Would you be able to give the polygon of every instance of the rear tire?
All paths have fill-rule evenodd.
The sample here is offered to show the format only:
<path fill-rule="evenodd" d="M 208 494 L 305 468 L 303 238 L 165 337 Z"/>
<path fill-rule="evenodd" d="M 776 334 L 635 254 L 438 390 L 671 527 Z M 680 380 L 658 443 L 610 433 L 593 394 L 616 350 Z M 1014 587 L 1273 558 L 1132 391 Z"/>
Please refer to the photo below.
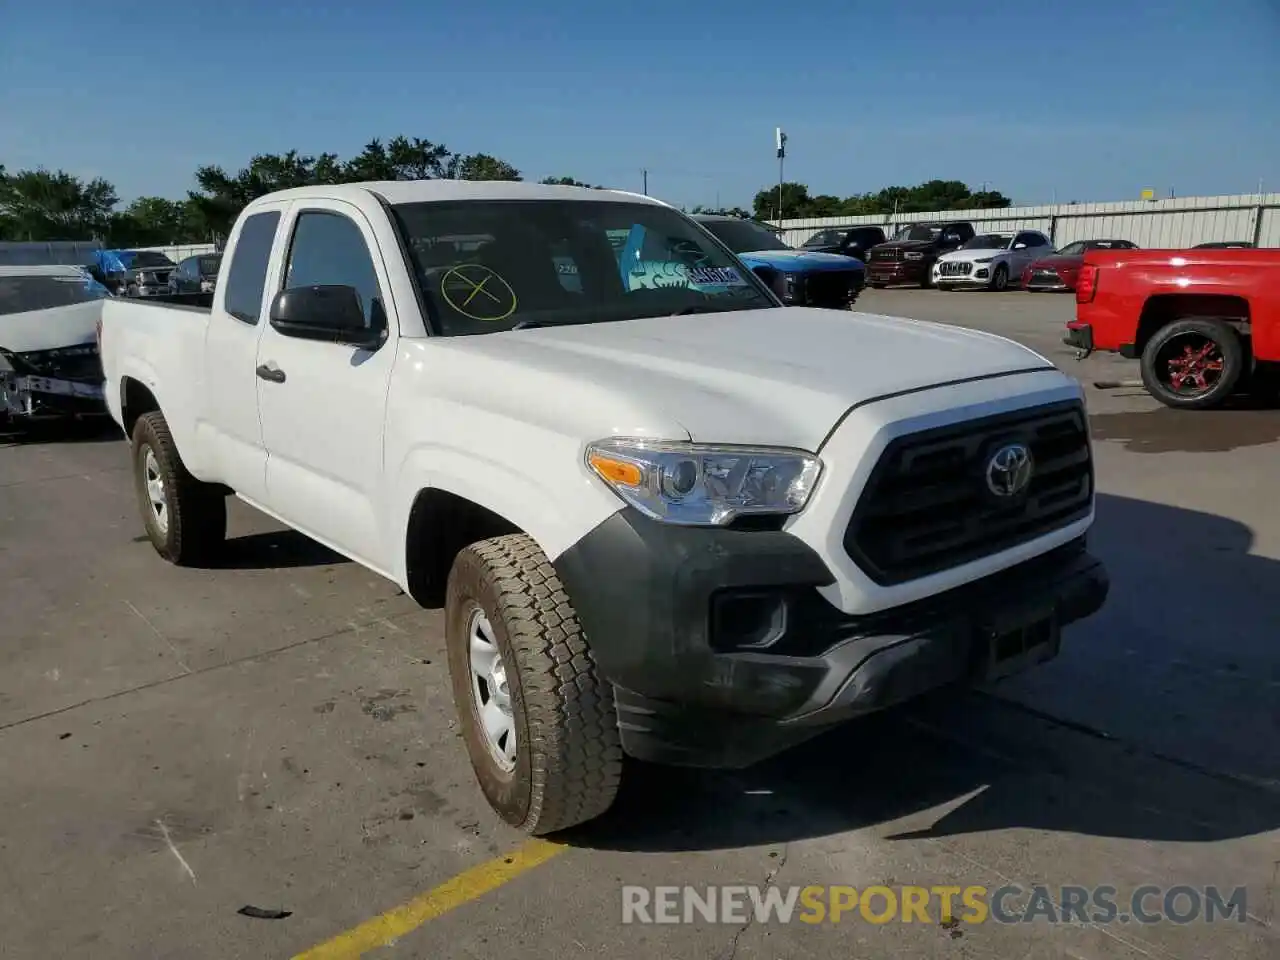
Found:
<path fill-rule="evenodd" d="M 1225 322 L 1207 318 L 1190 318 L 1173 322 L 1158 330 L 1144 347 L 1141 359 L 1141 373 L 1144 386 L 1153 397 L 1171 408 L 1200 410 L 1218 407 L 1233 395 L 1245 371 L 1247 363 L 1246 351 L 1238 333 Z"/>
<path fill-rule="evenodd" d="M 226 495 L 221 489 L 199 481 L 188 472 L 182 461 L 163 415 L 158 411 L 142 415 L 134 426 L 132 441 L 135 487 L 146 533 L 157 553 L 171 563 L 181 566 L 205 565 L 215 557 L 225 542 L 226 526 Z"/>
<path fill-rule="evenodd" d="M 552 564 L 534 541 L 525 534 L 511 534 L 474 543 L 458 553 L 449 576 L 446 601 L 446 641 L 454 699 L 470 761 L 487 801 L 505 822 L 531 835 L 549 834 L 592 820 L 610 809 L 620 785 L 623 757 L 612 688 L 599 672 L 569 598 Z"/>

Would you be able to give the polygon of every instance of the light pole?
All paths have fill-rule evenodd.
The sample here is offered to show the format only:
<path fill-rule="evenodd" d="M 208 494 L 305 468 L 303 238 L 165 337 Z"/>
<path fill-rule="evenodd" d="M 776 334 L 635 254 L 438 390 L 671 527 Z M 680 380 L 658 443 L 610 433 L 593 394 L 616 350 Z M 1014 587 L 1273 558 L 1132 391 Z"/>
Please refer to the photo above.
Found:
<path fill-rule="evenodd" d="M 775 135 L 776 143 L 776 154 L 779 166 L 777 203 L 776 208 L 776 222 L 781 223 L 782 217 L 782 199 L 784 176 L 784 167 L 787 137 L 781 128 L 777 126 Z"/>

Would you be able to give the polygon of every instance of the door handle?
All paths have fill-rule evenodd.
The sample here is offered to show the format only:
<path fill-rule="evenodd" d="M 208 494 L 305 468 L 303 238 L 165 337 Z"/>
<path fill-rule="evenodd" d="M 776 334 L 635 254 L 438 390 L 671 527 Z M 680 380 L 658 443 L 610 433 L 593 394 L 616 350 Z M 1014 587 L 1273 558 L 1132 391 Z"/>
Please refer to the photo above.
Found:
<path fill-rule="evenodd" d="M 285 382 L 286 378 L 284 371 L 278 368 L 263 364 L 256 367 L 256 375 L 261 379 L 274 383 L 281 383 Z"/>

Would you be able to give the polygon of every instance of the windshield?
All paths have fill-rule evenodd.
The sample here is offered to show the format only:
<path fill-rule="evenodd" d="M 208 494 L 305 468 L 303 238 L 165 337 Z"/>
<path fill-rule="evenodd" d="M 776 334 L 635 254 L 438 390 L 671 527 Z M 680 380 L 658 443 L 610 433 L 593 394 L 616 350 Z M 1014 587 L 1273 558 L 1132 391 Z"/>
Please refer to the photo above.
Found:
<path fill-rule="evenodd" d="M 803 247 L 825 246 L 840 244 L 842 238 L 839 231 L 827 230 L 813 234 L 803 243 Z"/>
<path fill-rule="evenodd" d="M 108 298 L 112 296 L 106 288 L 87 275 L 81 276 L 67 275 L 52 275 L 0 276 L 0 316 L 69 306 Z"/>
<path fill-rule="evenodd" d="M 898 240 L 921 241 L 929 242 L 937 238 L 941 232 L 941 227 L 936 225 L 923 225 L 917 224 L 907 226 L 900 229 L 893 239 Z"/>
<path fill-rule="evenodd" d="M 1069 244 L 1058 250 L 1057 254 L 1063 256 L 1081 256 L 1085 251 L 1085 243 L 1082 241 L 1078 241 Z"/>
<path fill-rule="evenodd" d="M 575 200 L 399 203 L 393 209 L 429 314 L 445 336 L 492 333 L 516 327 L 601 322 L 686 313 L 717 312 L 776 307 L 776 303 L 756 276 L 710 240 L 683 214 L 654 204 Z"/>
<path fill-rule="evenodd" d="M 738 254 L 756 251 L 792 249 L 773 232 L 761 224 L 750 220 L 712 220 L 701 222 L 703 226 L 734 252 Z"/>
<path fill-rule="evenodd" d="M 201 276 L 217 276 L 218 274 L 221 261 L 221 256 L 210 256 L 198 258 L 198 271 Z"/>
<path fill-rule="evenodd" d="M 129 264 L 130 268 L 143 268 L 170 267 L 174 266 L 173 261 L 162 253 L 151 251 L 133 251 L 130 255 Z"/>
<path fill-rule="evenodd" d="M 988 234 L 986 235 L 977 235 L 962 245 L 961 249 L 1004 249 L 1008 247 L 1011 240 L 1011 235 L 1001 234 Z"/>

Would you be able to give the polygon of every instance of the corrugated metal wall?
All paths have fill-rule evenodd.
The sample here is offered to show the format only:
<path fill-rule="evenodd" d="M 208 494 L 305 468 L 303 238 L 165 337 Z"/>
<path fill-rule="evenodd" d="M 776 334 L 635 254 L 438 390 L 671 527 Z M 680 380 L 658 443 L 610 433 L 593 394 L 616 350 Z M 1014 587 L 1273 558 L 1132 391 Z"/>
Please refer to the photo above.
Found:
<path fill-rule="evenodd" d="M 943 220 L 970 220 L 979 231 L 1039 230 L 1049 235 L 1058 247 L 1080 239 L 1127 239 L 1145 248 L 1183 249 L 1204 242 L 1234 240 L 1252 241 L 1266 247 L 1280 247 L 1280 193 L 1229 196 L 1176 198 L 1167 200 L 1055 205 L 987 210 L 964 210 L 908 214 L 790 220 L 775 224 L 783 231 L 784 241 L 797 246 L 820 228 L 851 225 L 882 225 L 888 234 L 907 224 Z"/>
<path fill-rule="evenodd" d="M 216 246 L 210 242 L 206 244 L 191 244 L 133 248 L 131 249 L 163 253 L 176 263 L 186 257 L 210 254 L 216 252 Z"/>

